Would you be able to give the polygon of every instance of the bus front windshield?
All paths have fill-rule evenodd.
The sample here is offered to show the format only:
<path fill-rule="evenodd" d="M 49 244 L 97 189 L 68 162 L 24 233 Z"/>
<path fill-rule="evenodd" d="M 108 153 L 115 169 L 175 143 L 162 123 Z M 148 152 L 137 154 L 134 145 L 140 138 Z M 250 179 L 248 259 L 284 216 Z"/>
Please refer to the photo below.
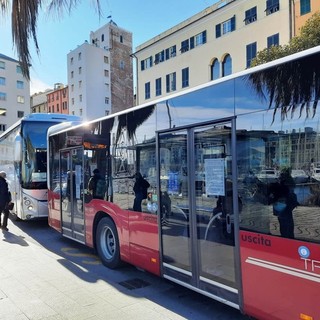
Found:
<path fill-rule="evenodd" d="M 46 139 L 47 131 L 49 127 L 55 124 L 51 122 L 23 122 L 21 130 L 22 142 L 22 154 L 23 154 L 21 166 L 21 183 L 23 188 L 30 189 L 47 189 L 47 143 Z"/>

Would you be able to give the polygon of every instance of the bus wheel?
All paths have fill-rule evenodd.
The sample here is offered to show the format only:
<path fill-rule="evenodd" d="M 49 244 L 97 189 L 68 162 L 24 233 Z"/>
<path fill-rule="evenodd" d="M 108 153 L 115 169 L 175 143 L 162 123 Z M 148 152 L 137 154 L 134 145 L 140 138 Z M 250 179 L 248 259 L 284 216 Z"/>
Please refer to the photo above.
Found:
<path fill-rule="evenodd" d="M 113 269 L 121 265 L 120 254 L 120 249 L 118 236 L 116 228 L 114 222 L 108 217 L 103 217 L 98 224 L 96 234 L 96 245 L 98 254 L 103 264 L 108 267 Z"/>

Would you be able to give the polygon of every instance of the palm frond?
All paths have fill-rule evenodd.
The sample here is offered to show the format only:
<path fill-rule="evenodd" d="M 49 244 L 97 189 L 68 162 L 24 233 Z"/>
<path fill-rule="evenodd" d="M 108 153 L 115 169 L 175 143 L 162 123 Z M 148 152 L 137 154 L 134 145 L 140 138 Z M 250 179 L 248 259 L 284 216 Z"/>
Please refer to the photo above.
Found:
<path fill-rule="evenodd" d="M 288 117 L 291 112 L 291 118 L 294 112 L 300 107 L 300 117 L 305 110 L 307 117 L 314 116 L 320 96 L 320 67 L 318 62 L 320 58 L 320 52 L 298 60 L 278 65 L 269 69 L 256 72 L 249 75 L 248 80 L 250 85 L 259 97 L 267 101 L 270 109 L 274 107 L 273 122 L 277 113 L 280 112 L 282 121 Z M 312 111 L 310 109 L 312 104 Z"/>
<path fill-rule="evenodd" d="M 12 0 L 12 32 L 13 42 L 17 48 L 17 52 L 20 63 L 24 76 L 28 79 L 30 79 L 29 68 L 30 63 L 31 65 L 31 57 L 29 49 L 29 42 L 30 36 L 33 40 L 37 53 L 39 53 L 39 49 L 36 32 L 38 13 L 38 11 L 41 6 L 41 0 Z"/>

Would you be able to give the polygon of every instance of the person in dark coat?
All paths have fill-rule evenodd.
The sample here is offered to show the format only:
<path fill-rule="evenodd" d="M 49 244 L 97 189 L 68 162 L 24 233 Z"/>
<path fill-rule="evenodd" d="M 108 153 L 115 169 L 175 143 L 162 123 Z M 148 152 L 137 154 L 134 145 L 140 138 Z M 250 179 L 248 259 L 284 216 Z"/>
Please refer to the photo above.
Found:
<path fill-rule="evenodd" d="M 106 188 L 106 184 L 105 180 L 101 174 L 99 168 L 98 170 L 97 168 L 93 170 L 93 175 L 90 179 L 88 185 L 88 189 L 90 193 L 94 199 L 104 199 L 105 197 Z"/>
<path fill-rule="evenodd" d="M 11 201 L 11 197 L 9 191 L 8 184 L 6 180 L 6 174 L 3 170 L 0 173 L 0 225 L 3 230 L 8 231 L 7 225 L 8 221 L 9 212 L 8 205 Z M 1 216 L 3 213 L 3 220 L 1 225 Z"/>
<path fill-rule="evenodd" d="M 294 181 L 292 177 L 289 169 L 284 169 L 281 173 L 279 178 L 279 182 L 271 186 L 271 202 L 273 206 L 273 214 L 278 218 L 280 229 L 280 233 L 282 237 L 293 239 L 294 237 L 294 227 L 293 210 L 299 205 L 296 194 L 293 192 L 294 186 Z"/>
<path fill-rule="evenodd" d="M 148 193 L 148 189 L 150 186 L 149 182 L 143 178 L 140 172 L 137 172 L 135 175 L 135 183 L 133 188 L 134 194 L 135 192 L 135 197 L 133 206 L 133 210 L 136 211 L 141 212 L 142 210 L 141 203 L 143 199 L 147 199 Z"/>

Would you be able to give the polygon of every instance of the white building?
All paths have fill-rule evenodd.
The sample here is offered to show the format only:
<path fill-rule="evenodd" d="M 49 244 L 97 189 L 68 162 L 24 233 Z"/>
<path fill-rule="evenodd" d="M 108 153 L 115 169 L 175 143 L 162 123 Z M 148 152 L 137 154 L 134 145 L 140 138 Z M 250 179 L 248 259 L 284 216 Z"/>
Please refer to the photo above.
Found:
<path fill-rule="evenodd" d="M 112 21 L 111 21 L 96 31 L 90 33 L 90 42 L 86 42 L 70 52 L 67 56 L 68 81 L 69 91 L 69 114 L 80 115 L 83 119 L 90 120 L 133 106 L 133 76 L 132 59 L 130 55 L 132 52 L 132 33 L 120 28 Z"/>
<path fill-rule="evenodd" d="M 0 134 L 25 115 L 30 113 L 30 82 L 23 76 L 21 68 L 18 61 L 2 54 L 0 54 Z"/>

